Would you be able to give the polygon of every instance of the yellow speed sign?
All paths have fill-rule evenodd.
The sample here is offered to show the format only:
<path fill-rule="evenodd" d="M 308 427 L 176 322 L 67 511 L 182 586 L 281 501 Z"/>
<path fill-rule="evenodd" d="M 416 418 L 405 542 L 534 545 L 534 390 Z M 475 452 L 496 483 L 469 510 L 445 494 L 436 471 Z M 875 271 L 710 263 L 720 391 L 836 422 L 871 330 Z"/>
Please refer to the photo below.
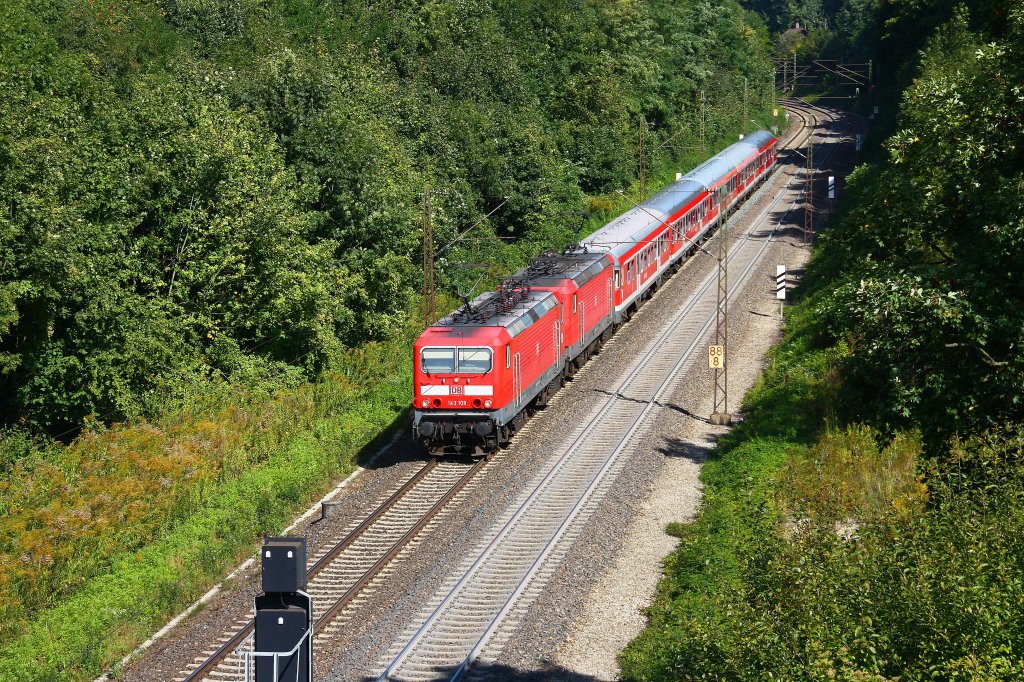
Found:
<path fill-rule="evenodd" d="M 709 345 L 708 350 L 708 368 L 717 369 L 723 368 L 725 359 L 724 354 L 724 346 L 720 345 Z"/>

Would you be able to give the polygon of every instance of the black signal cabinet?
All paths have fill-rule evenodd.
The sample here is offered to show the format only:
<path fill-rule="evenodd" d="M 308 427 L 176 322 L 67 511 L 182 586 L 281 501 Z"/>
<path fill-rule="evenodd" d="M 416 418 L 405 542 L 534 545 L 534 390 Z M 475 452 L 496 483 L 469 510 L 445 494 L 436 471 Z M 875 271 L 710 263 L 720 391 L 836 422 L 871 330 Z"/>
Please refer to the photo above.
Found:
<path fill-rule="evenodd" d="M 261 551 L 262 563 L 262 586 L 265 593 L 286 593 L 297 592 L 306 588 L 306 538 L 267 538 Z"/>
<path fill-rule="evenodd" d="M 264 608 L 256 611 L 255 634 L 255 650 L 261 652 L 287 652 L 292 650 L 306 634 L 309 623 L 309 613 L 299 606 L 286 606 L 282 608 Z M 309 639 L 306 639 L 298 650 L 291 655 L 278 657 L 277 678 L 274 677 L 274 658 L 270 656 L 258 656 L 255 662 L 255 682 L 303 682 L 310 679 L 309 660 L 310 662 Z"/>

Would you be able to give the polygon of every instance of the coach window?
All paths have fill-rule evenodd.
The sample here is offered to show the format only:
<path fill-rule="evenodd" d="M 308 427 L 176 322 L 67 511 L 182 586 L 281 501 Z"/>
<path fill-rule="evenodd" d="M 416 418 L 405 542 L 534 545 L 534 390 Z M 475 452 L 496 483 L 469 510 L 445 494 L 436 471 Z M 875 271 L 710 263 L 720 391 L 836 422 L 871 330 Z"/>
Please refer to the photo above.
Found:
<path fill-rule="evenodd" d="M 459 373 L 476 373 L 483 374 L 491 371 L 491 362 L 492 354 L 490 348 L 458 348 L 458 369 Z"/>
<path fill-rule="evenodd" d="M 616 289 L 620 288 L 620 272 L 619 270 L 615 270 L 614 275 L 614 286 Z"/>
<path fill-rule="evenodd" d="M 454 373 L 456 368 L 455 348 L 449 347 L 428 347 L 421 350 L 421 368 L 423 372 L 428 374 L 439 373 Z"/>

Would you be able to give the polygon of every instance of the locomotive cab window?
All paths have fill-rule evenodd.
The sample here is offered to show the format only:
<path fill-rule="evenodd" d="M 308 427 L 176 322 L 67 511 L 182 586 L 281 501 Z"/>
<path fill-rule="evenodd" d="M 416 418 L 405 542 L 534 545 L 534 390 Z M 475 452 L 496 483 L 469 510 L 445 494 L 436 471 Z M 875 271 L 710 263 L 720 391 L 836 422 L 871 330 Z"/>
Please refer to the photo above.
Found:
<path fill-rule="evenodd" d="M 428 374 L 441 373 L 451 373 L 456 371 L 456 365 L 455 348 L 451 347 L 430 347 L 421 349 L 421 368 L 423 372 Z"/>
<path fill-rule="evenodd" d="M 492 351 L 488 348 L 483 347 L 479 348 L 458 348 L 458 373 L 477 373 L 482 374 L 491 371 L 491 365 Z"/>

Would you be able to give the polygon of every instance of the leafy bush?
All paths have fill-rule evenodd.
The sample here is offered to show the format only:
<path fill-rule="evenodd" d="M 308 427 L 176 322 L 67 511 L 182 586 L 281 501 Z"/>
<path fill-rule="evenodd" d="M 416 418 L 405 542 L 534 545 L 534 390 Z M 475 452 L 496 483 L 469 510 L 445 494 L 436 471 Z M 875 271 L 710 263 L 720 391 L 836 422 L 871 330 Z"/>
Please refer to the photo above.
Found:
<path fill-rule="evenodd" d="M 927 486 L 923 483 L 924 475 L 918 473 L 917 460 L 921 448 L 919 434 L 900 433 L 882 449 L 878 446 L 879 435 L 869 427 L 861 424 L 848 426 L 845 430 L 827 429 L 811 447 L 789 458 L 781 478 L 782 503 L 794 522 L 799 524 L 805 520 L 823 524 L 833 523 L 858 525 L 883 520 L 894 511 L 912 513 L 928 500 Z"/>
<path fill-rule="evenodd" d="M 997 43 L 969 31 L 965 8 L 935 34 L 921 59 L 919 78 L 906 92 L 899 121 L 902 129 L 887 142 L 888 162 L 859 169 L 850 180 L 849 208 L 836 228 L 823 235 L 817 277 L 834 283 L 831 292 L 820 297 L 819 310 L 835 336 L 849 341 L 853 351 L 843 369 L 847 419 L 867 419 L 894 427 L 921 425 L 927 449 L 938 453 L 950 437 L 1014 421 L 1020 418 L 1024 338 L 1019 276 L 1023 271 L 1020 216 L 1024 215 L 1020 188 L 1024 170 L 1018 151 L 1024 132 L 1020 119 L 1007 112 L 1021 110 L 1016 94 L 1024 81 L 1024 12 L 1014 4 L 1006 9 L 1007 21 Z"/>

